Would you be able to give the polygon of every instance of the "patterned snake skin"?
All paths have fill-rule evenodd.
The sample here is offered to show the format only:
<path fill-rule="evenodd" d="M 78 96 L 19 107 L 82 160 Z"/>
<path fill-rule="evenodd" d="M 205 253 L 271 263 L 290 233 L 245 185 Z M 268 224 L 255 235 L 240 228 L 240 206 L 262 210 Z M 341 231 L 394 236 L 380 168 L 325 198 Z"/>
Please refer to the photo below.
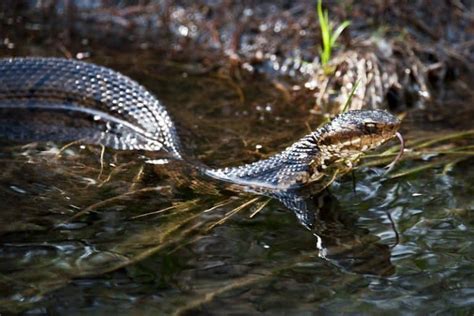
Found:
<path fill-rule="evenodd" d="M 0 136 L 20 140 L 50 140 L 67 141 L 80 140 L 86 143 L 100 144 L 120 150 L 130 150 L 165 151 L 175 158 L 183 159 L 175 126 L 165 108 L 153 95 L 135 81 L 110 69 L 85 62 L 56 58 L 14 58 L 0 60 Z M 296 142 L 285 150 L 268 159 L 237 167 L 214 169 L 198 166 L 202 172 L 214 178 L 249 187 L 261 187 L 278 190 L 298 187 L 321 178 L 325 169 L 341 161 L 349 162 L 365 151 L 376 147 L 394 136 L 400 124 L 397 118 L 384 111 L 351 111 L 338 116 L 332 121 Z"/>

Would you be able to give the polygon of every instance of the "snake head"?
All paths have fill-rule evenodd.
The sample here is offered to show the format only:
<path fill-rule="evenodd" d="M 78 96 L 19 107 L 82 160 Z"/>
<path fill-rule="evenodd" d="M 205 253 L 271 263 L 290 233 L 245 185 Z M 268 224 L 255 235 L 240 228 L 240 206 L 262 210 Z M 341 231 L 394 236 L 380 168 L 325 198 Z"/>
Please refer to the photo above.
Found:
<path fill-rule="evenodd" d="M 336 158 L 349 158 L 356 157 L 368 150 L 373 149 L 395 136 L 400 126 L 400 120 L 393 115 L 385 111 L 379 110 L 358 110 L 356 111 L 349 111 L 339 115 L 323 127 L 324 131 L 320 137 L 319 146 L 329 157 Z"/>

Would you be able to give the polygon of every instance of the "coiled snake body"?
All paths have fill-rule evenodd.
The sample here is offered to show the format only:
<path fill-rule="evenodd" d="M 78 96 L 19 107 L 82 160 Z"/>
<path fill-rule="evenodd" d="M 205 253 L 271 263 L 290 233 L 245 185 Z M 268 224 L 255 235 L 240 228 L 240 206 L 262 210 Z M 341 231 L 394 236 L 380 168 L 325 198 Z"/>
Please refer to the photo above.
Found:
<path fill-rule="evenodd" d="M 130 150 L 165 151 L 175 158 L 184 159 L 176 129 L 167 111 L 157 98 L 132 79 L 110 69 L 85 62 L 56 58 L 12 58 L 0 60 L 0 136 L 17 139 L 30 140 L 34 139 L 67 141 L 81 140 L 87 143 L 102 144 L 119 150 Z M 199 169 L 208 176 L 240 185 L 278 190 L 299 187 L 319 179 L 326 168 L 339 161 L 350 161 L 365 151 L 376 147 L 394 136 L 400 125 L 399 120 L 385 111 L 373 110 L 369 111 L 350 111 L 340 115 L 324 126 L 297 141 L 283 151 L 265 160 L 236 167 L 214 169 L 199 165 Z"/>

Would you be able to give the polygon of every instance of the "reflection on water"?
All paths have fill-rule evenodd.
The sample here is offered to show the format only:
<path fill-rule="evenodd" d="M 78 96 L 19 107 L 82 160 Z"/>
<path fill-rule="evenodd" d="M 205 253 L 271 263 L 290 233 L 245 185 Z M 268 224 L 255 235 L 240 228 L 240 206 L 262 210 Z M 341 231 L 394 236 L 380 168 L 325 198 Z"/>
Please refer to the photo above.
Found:
<path fill-rule="evenodd" d="M 343 270 L 350 272 L 388 276 L 394 273 L 395 269 L 390 260 L 391 255 L 390 246 L 380 243 L 380 238 L 371 234 L 369 230 L 357 226 L 358 217 L 353 214 L 348 214 L 343 211 L 335 198 L 326 192 L 318 196 L 296 197 L 296 200 L 300 198 L 297 215 L 300 220 L 305 227 L 310 227 L 312 232 L 316 238 L 320 257 L 325 259 Z"/>
<path fill-rule="evenodd" d="M 85 313 L 131 312 L 168 313 L 178 312 L 227 313 L 298 313 L 370 312 L 382 310 L 393 313 L 417 311 L 445 313 L 449 311 L 468 312 L 474 301 L 472 274 L 473 250 L 472 215 L 473 173 L 469 159 L 448 173 L 433 168 L 419 176 L 387 181 L 376 169 L 357 170 L 355 192 L 350 177 L 342 179 L 321 195 L 299 194 L 269 197 L 233 192 L 190 172 L 183 163 L 172 161 L 162 165 L 150 165 L 146 153 L 122 152 L 77 144 L 64 148 L 55 143 L 16 144 L 3 140 L 0 144 L 0 197 L 2 210 L 0 216 L 0 309 L 13 312 Z M 173 68 L 157 71 L 169 79 L 152 78 L 143 73 L 134 77 L 152 88 L 167 104 L 176 121 L 187 127 L 184 143 L 210 165 L 229 165 L 258 159 L 278 150 L 305 133 L 306 110 L 273 106 L 270 114 L 256 107 L 228 102 L 235 97 L 222 82 L 209 75 L 187 79 Z M 260 78 L 252 78 L 245 87 L 249 104 L 264 104 L 275 97 L 270 85 Z M 187 94 L 180 93 L 184 85 Z"/>

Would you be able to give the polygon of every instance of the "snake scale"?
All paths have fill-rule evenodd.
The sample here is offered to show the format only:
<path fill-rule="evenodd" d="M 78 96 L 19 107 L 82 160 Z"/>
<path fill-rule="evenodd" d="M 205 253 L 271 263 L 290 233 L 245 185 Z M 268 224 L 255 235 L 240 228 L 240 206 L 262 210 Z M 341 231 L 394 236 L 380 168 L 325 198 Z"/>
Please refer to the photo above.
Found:
<path fill-rule="evenodd" d="M 175 126 L 166 109 L 157 98 L 134 80 L 108 68 L 80 61 L 57 58 L 42 58 L 28 57 L 0 59 L 0 137 L 21 140 L 48 140 L 69 141 L 80 140 L 86 143 L 99 144 L 121 150 L 164 151 L 176 159 L 189 160 L 183 154 Z M 327 168 L 342 161 L 346 162 L 356 159 L 361 153 L 374 148 L 395 136 L 401 122 L 390 113 L 380 110 L 351 111 L 341 114 L 325 125 L 303 137 L 281 152 L 267 159 L 240 166 L 214 169 L 197 163 L 197 168 L 208 176 L 231 183 L 251 187 L 259 187 L 271 190 L 283 190 L 300 187 L 320 179 Z"/>

